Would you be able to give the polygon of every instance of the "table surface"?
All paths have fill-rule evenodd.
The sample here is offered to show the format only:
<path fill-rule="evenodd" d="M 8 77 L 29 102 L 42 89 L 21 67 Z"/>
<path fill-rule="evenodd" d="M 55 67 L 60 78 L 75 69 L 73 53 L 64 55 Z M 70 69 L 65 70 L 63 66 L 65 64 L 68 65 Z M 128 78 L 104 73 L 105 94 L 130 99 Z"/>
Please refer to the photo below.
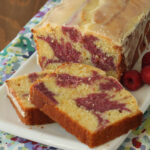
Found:
<path fill-rule="evenodd" d="M 0 85 L 4 85 L 3 84 L 7 78 L 8 79 L 24 62 L 28 60 L 28 59 L 35 51 L 35 45 L 31 31 L 32 27 L 39 23 L 42 18 L 50 8 L 56 5 L 61 1 L 59 0 L 49 0 L 39 11 L 22 29 L 17 35 L 15 39 L 6 46 L 0 53 Z M 140 127 L 132 132 L 126 139 L 119 148 L 118 150 L 150 150 L 150 106 L 145 113 L 143 117 L 143 121 Z M 0 150 L 6 150 L 4 149 L 13 150 L 15 149 L 20 150 L 56 150 L 57 148 L 52 147 L 48 146 L 25 139 L 10 134 L 5 132 L 1 129 L 0 132 Z"/>
<path fill-rule="evenodd" d="M 0 50 L 2 50 L 16 35 L 20 30 L 26 23 L 29 19 L 35 15 L 40 8 L 40 7 L 44 5 L 44 4 L 47 0 L 10 0 L 0 0 Z"/>

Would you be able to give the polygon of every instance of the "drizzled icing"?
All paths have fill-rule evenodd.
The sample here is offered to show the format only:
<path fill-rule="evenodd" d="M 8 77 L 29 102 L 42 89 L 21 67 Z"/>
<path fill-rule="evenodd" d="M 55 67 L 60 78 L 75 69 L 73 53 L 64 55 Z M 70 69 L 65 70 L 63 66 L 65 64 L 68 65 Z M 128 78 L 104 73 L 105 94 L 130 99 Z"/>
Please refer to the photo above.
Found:
<path fill-rule="evenodd" d="M 76 24 L 80 18 L 82 16 L 79 15 L 82 10 L 90 0 L 85 0 L 79 8 L 78 10 L 77 8 L 77 10 L 68 21 L 65 25 L 71 25 L 72 23 Z"/>
<path fill-rule="evenodd" d="M 106 37 L 112 40 L 115 44 L 120 45 L 122 45 L 123 42 L 126 37 L 132 33 L 143 17 L 148 15 L 148 11 L 150 10 L 150 1 L 148 0 L 108 0 L 99 0 L 97 8 L 94 9 L 94 10 L 90 10 L 93 15 L 89 19 L 87 16 L 88 30 L 90 30 Z M 82 23 L 85 21 L 81 20 L 80 19 L 80 23 L 84 26 L 86 26 L 86 24 Z M 85 9 L 82 13 L 83 13 L 85 17 L 87 12 L 88 13 Z"/>
<path fill-rule="evenodd" d="M 95 32 L 98 34 L 105 36 L 110 39 L 115 43 L 118 45 L 122 45 L 123 39 L 127 37 L 136 27 L 136 26 L 144 16 L 147 16 L 148 12 L 150 9 L 150 1 L 148 0 L 93 0 L 95 1 L 89 0 L 77 0 L 73 1 L 67 0 L 63 0 L 61 3 L 50 11 L 48 13 L 41 23 L 36 27 L 35 28 L 35 29 L 39 27 L 43 26 L 49 23 L 52 25 L 62 25 L 77 26 L 82 29 L 83 32 L 85 28 L 86 30 Z"/>
<path fill-rule="evenodd" d="M 7 93 L 9 97 L 10 97 L 14 104 L 16 108 L 23 118 L 24 117 L 27 115 L 26 113 L 21 107 L 16 99 L 9 90 L 7 84 L 6 85 Z"/>
<path fill-rule="evenodd" d="M 150 33 L 150 15 L 149 13 L 148 19 L 143 18 L 142 20 L 143 20 L 141 24 L 139 24 L 133 33 L 124 41 L 123 46 L 123 53 L 126 59 L 125 58 L 125 63 L 128 69 L 129 68 L 130 68 L 132 61 L 135 58 L 133 58 L 135 54 L 136 51 L 140 57 L 141 53 L 141 44 L 143 43 L 145 44 L 145 48 L 148 49 L 149 45 L 148 46 L 148 41 L 147 34 Z M 145 29 L 147 29 L 147 31 L 145 34 Z"/>
<path fill-rule="evenodd" d="M 54 8 L 50 11 L 48 13 L 40 24 L 35 27 L 35 30 L 47 24 L 65 26 L 63 25 L 74 27 L 74 26 L 82 30 L 83 33 L 88 32 L 92 32 L 98 35 L 105 37 L 114 43 L 115 45 L 123 47 L 121 52 L 124 54 L 126 67 L 130 68 L 136 50 L 137 48 L 140 55 L 140 45 L 138 48 L 137 46 L 140 40 L 140 38 L 145 41 L 147 46 L 147 40 L 145 35 L 144 30 L 146 26 L 150 20 L 150 15 L 148 14 L 150 10 L 150 0 L 77 0 L 73 1 L 67 0 L 63 0 L 58 6 Z M 131 37 L 131 39 L 128 38 Z"/>
<path fill-rule="evenodd" d="M 127 7 L 129 0 L 110 0 L 112 1 L 108 0 L 110 1 L 107 0 L 107 4 L 104 0 L 101 2 L 100 3 L 100 7 L 97 9 L 96 10 L 95 17 L 94 15 L 94 20 L 96 23 L 104 25 L 110 23 L 114 18 L 115 17 L 116 17 Z"/>

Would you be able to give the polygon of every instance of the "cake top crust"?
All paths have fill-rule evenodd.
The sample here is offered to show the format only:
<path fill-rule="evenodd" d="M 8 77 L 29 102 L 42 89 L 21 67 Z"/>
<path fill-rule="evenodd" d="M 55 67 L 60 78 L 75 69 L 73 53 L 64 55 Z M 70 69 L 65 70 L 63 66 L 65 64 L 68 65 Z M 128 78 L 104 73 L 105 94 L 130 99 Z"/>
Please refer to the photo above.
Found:
<path fill-rule="evenodd" d="M 119 45 L 121 45 L 123 41 L 136 27 L 144 17 L 148 15 L 148 13 L 150 10 L 150 0 L 74 0 L 62 0 L 62 2 L 58 5 L 50 10 L 39 25 L 36 26 L 35 29 L 41 27 L 42 27 L 48 24 L 56 26 L 59 25 L 70 26 L 74 26 L 78 28 L 83 32 L 87 32 L 88 31 L 107 38 L 115 43 Z"/>

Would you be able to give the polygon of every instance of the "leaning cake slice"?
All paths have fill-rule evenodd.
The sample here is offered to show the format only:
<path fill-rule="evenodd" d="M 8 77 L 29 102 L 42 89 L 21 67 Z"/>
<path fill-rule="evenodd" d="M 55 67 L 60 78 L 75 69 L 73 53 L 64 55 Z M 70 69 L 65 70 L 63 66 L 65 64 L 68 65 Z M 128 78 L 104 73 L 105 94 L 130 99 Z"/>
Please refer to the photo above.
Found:
<path fill-rule="evenodd" d="M 91 147 L 97 146 L 115 138 L 127 132 L 131 129 L 138 127 L 140 124 L 142 116 L 142 113 L 139 109 L 137 103 L 135 99 L 129 92 L 125 90 L 122 86 L 115 78 L 106 76 L 105 72 L 104 72 L 97 68 L 90 66 L 82 64 L 74 64 L 65 64 L 59 67 L 56 72 L 34 83 L 33 84 L 30 89 L 30 99 L 33 104 L 51 118 L 57 122 L 69 132 L 76 136 L 80 141 L 86 144 Z"/>
<path fill-rule="evenodd" d="M 49 123 L 53 122 L 52 120 L 48 118 L 45 114 L 36 108 L 29 100 L 29 93 L 30 87 L 35 80 L 36 82 L 36 80 L 46 76 L 46 75 L 51 73 L 51 71 L 44 71 L 46 72 L 36 73 L 31 73 L 28 75 L 26 75 L 10 79 L 6 81 L 6 84 L 8 96 L 10 100 L 10 101 L 15 109 L 17 114 L 22 122 L 28 125 L 35 125 Z"/>

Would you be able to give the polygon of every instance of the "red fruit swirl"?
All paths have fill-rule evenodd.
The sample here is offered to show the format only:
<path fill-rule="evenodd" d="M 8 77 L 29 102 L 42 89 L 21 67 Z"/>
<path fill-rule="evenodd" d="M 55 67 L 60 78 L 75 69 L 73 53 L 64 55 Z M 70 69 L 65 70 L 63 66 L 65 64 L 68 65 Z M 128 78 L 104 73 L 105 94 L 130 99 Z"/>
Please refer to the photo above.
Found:
<path fill-rule="evenodd" d="M 47 37 L 41 37 L 39 36 L 38 38 L 45 41 L 50 45 L 53 50 L 55 55 L 60 61 L 61 62 L 73 62 L 78 63 L 80 58 L 80 52 L 79 52 L 75 49 L 72 47 L 71 43 L 67 42 L 66 44 L 62 38 L 61 41 L 62 42 L 59 42 L 55 39 L 49 36 Z M 53 60 L 49 61 L 52 62 L 52 61 Z M 54 61 L 55 63 L 55 60 Z"/>
<path fill-rule="evenodd" d="M 87 97 L 81 98 L 76 99 L 76 102 L 78 106 L 82 106 L 88 110 L 92 110 L 96 112 L 100 112 L 102 113 L 109 110 L 117 109 L 123 111 L 121 110 L 129 111 L 129 109 L 125 107 L 125 104 L 122 104 L 117 101 L 110 101 L 113 96 L 110 96 L 104 92 L 103 93 L 93 94 L 88 95 Z"/>
<path fill-rule="evenodd" d="M 126 109 L 126 105 L 122 103 L 120 103 L 117 101 L 111 101 L 111 97 L 112 98 L 115 96 L 110 96 L 104 92 L 102 93 L 98 93 L 90 94 L 86 97 L 80 98 L 75 99 L 76 103 L 78 107 L 82 107 L 85 108 L 85 109 L 90 111 L 98 117 L 99 123 L 104 123 L 104 124 L 108 122 L 108 120 L 103 120 L 102 116 L 101 118 L 101 113 L 105 112 L 106 111 L 117 109 L 118 109 L 120 113 L 121 112 L 124 110 L 126 111 L 130 111 L 127 107 Z"/>
<path fill-rule="evenodd" d="M 113 58 L 112 56 L 107 56 L 105 52 L 104 54 L 101 49 L 96 47 L 95 43 L 94 42 L 99 39 L 97 39 L 97 38 L 91 35 L 86 36 L 88 35 L 84 36 L 82 39 L 82 42 L 84 46 L 84 48 L 88 50 L 91 54 L 92 56 L 91 60 L 95 66 L 102 69 L 103 70 L 107 71 L 111 70 L 116 69 Z"/>
<path fill-rule="evenodd" d="M 104 83 L 101 83 L 100 85 L 100 89 L 103 90 L 109 90 L 116 89 L 114 90 L 119 91 L 123 89 L 122 85 L 118 82 L 115 80 L 111 78 L 110 78 L 106 80 L 108 80 L 108 81 Z"/>
<path fill-rule="evenodd" d="M 57 85 L 61 86 L 62 87 L 70 87 L 74 88 L 81 84 L 82 83 L 87 84 L 91 84 L 95 81 L 100 79 L 101 77 L 95 70 L 94 72 L 93 70 L 92 75 L 91 77 L 82 77 L 72 76 L 68 74 L 58 74 L 56 78 L 56 81 Z"/>
<path fill-rule="evenodd" d="M 64 34 L 65 35 L 69 35 L 70 39 L 74 42 L 76 42 L 80 41 L 81 37 L 81 36 L 80 32 L 76 29 L 72 27 L 67 27 L 63 26 L 62 29 L 62 30 Z"/>
<path fill-rule="evenodd" d="M 32 73 L 28 75 L 28 77 L 30 81 L 31 82 L 32 82 L 36 81 L 38 77 L 39 77 L 37 73 Z"/>
<path fill-rule="evenodd" d="M 42 83 L 40 83 L 36 85 L 35 84 L 35 88 L 39 90 L 39 91 L 44 93 L 50 100 L 56 104 L 58 103 L 54 97 L 56 95 L 48 89 L 44 84 L 45 83 L 40 82 Z"/>

